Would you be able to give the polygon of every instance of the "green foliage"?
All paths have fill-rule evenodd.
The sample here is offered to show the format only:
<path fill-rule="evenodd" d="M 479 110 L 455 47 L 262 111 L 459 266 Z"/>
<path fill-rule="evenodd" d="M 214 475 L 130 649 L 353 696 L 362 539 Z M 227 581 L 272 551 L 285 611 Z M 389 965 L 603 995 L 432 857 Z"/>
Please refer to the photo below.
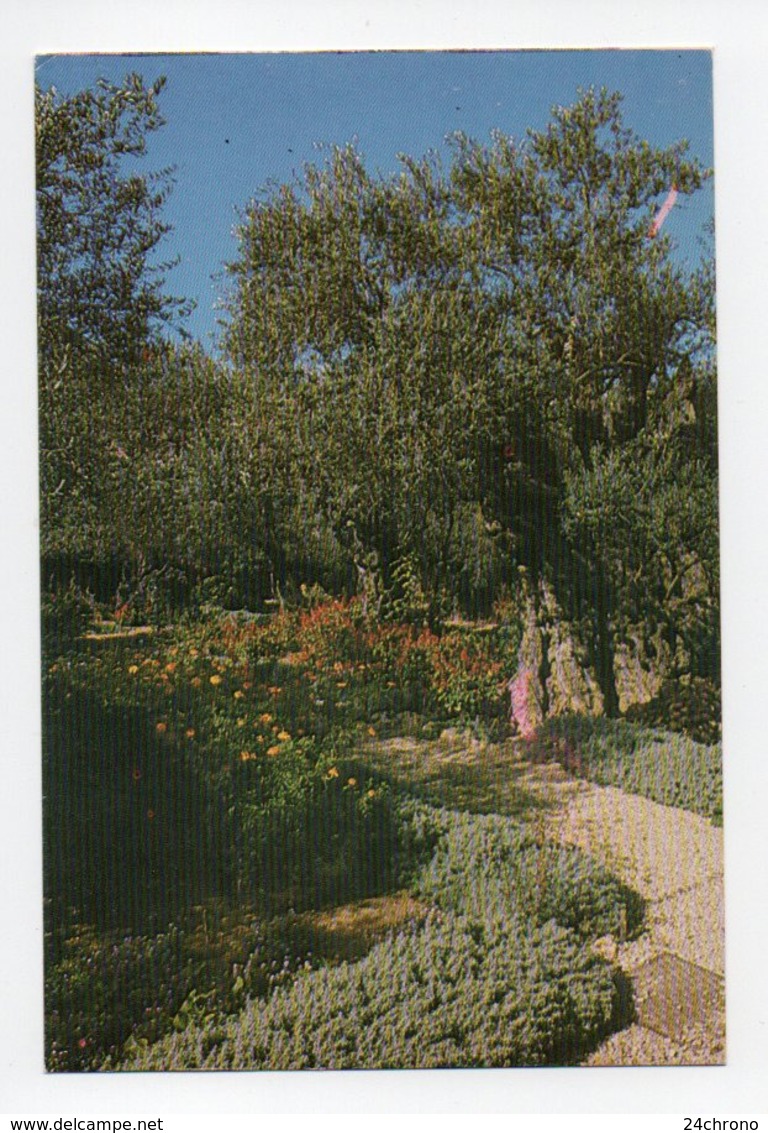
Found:
<path fill-rule="evenodd" d="M 253 202 L 242 218 L 224 339 L 226 365 L 159 338 L 184 307 L 164 292 L 167 267 L 157 261 L 171 171 L 139 175 L 147 137 L 160 126 L 160 82 L 149 88 L 135 76 L 70 97 L 36 91 L 44 675 L 45 888 L 47 907 L 48 1058 L 51 1069 L 93 1068 L 127 1041 L 126 1067 L 223 1067 L 529 1065 L 574 1061 L 613 1024 L 617 993 L 607 966 L 584 947 L 592 933 L 634 931 L 643 912 L 636 897 L 574 850 L 558 849 L 505 820 L 409 808 L 364 763 L 364 744 L 407 717 L 501 724 L 521 636 L 514 584 L 520 564 L 549 586 L 591 656 L 610 713 L 616 706 L 612 651 L 625 634 L 666 641 L 679 669 L 694 674 L 686 713 L 666 690 L 645 718 L 692 728 L 717 713 L 695 677 L 717 680 L 719 645 L 714 287 L 709 266 L 693 276 L 671 265 L 669 237 L 648 239 L 648 221 L 673 178 L 681 194 L 696 192 L 707 174 L 679 146 L 657 151 L 623 128 L 617 95 L 587 92 L 521 145 L 499 133 L 485 146 L 459 135 L 450 164 L 404 157 L 399 177 L 371 177 L 353 148 L 331 151 L 325 165 Z M 217 899 L 277 917 L 385 892 L 411 885 L 435 908 L 424 927 L 395 936 L 357 964 L 302 972 L 303 950 L 250 926 L 238 969 L 203 970 L 184 915 Z M 533 758 L 556 757 L 588 777 L 720 818 L 721 749 L 618 721 L 548 721 L 528 749 Z M 167 622 L 185 608 L 209 618 L 141 642 L 77 641 L 97 609 L 120 625 Z M 485 631 L 444 623 L 449 608 L 486 612 L 495 601 L 499 627 Z M 275 618 L 219 617 L 219 607 L 261 608 L 268 597 L 282 604 Z"/>
<path fill-rule="evenodd" d="M 650 636 L 660 628 L 680 638 L 693 671 L 717 647 L 716 494 L 712 279 L 707 270 L 689 275 L 671 263 L 669 238 L 647 235 L 659 196 L 674 182 L 681 194 L 695 193 L 709 174 L 686 157 L 686 144 L 656 150 L 623 126 L 619 95 L 586 90 L 573 106 L 555 108 L 551 125 L 520 144 L 498 132 L 487 146 L 457 135 L 449 169 L 436 158 L 404 158 L 397 177 L 373 177 L 352 147 L 331 150 L 323 167 L 309 167 L 296 184 L 267 191 L 246 210 L 239 230 L 240 254 L 230 268 L 229 321 L 223 341 L 234 366 L 252 376 L 255 398 L 278 426 L 313 518 L 342 541 L 351 528 L 364 553 L 374 555 L 399 617 L 418 623 L 438 608 L 442 594 L 471 608 L 484 593 L 488 605 L 521 563 L 549 582 L 593 659 L 609 713 L 618 711 L 612 661 L 615 643 L 630 623 Z M 695 490 L 681 494 L 693 475 Z"/>
<path fill-rule="evenodd" d="M 98 1069 L 108 1054 L 117 1052 L 133 1032 L 138 1033 L 147 1041 L 156 1039 L 168 1029 L 169 1019 L 180 1007 L 200 973 L 181 963 L 179 930 L 174 927 L 153 937 L 142 936 L 100 937 L 87 926 L 73 926 L 70 935 L 55 949 L 48 945 L 46 960 L 46 1064 L 49 1071 L 77 1071 Z"/>
<path fill-rule="evenodd" d="M 721 700 L 719 688 L 713 681 L 700 678 L 692 678 L 684 684 L 679 681 L 669 681 L 664 684 L 655 698 L 647 703 L 630 706 L 625 714 L 627 719 L 649 728 L 684 734 L 700 744 L 713 745 L 719 743 L 721 735 Z"/>
<path fill-rule="evenodd" d="M 189 307 L 163 290 L 169 265 L 158 260 L 155 253 L 169 230 L 159 214 L 171 186 L 172 170 L 143 175 L 139 170 L 149 135 L 163 125 L 157 102 L 165 80 L 146 88 L 138 75 L 129 75 L 119 87 L 100 80 L 96 88 L 65 97 L 54 89 L 35 91 L 41 488 L 42 550 L 96 548 L 104 538 L 103 525 L 109 513 L 102 503 L 102 488 L 109 480 L 116 453 L 126 442 L 120 419 L 112 420 L 112 402 L 138 381 L 138 372 L 159 348 L 159 329 L 185 314 Z"/>
<path fill-rule="evenodd" d="M 411 877 L 413 863 L 388 789 L 361 773 L 356 765 L 337 762 L 330 765 L 321 782 L 300 793 L 293 789 L 283 806 L 273 803 L 260 815 L 254 812 L 243 825 L 239 867 L 242 880 L 240 894 L 248 892 L 250 880 L 255 881 L 262 907 L 271 912 L 322 908 L 396 889 Z"/>
<path fill-rule="evenodd" d="M 374 948 L 362 962 L 300 974 L 290 986 L 267 999 L 252 1001 L 239 1016 L 204 1027 L 190 1027 L 159 1042 L 121 1064 L 120 1069 L 140 1070 L 245 1069 L 426 1069 L 442 1067 L 496 1067 L 574 1063 L 609 1030 L 616 1007 L 616 991 L 608 965 L 583 951 L 574 935 L 550 923 L 540 928 L 514 922 L 474 922 L 463 917 L 435 916 L 420 931 L 399 935 Z"/>
<path fill-rule="evenodd" d="M 654 731 L 629 721 L 571 716 L 563 716 L 547 720 L 526 747 L 527 757 L 536 760 L 556 759 L 580 775 L 602 785 L 609 785 L 642 795 L 664 805 L 680 807 L 703 815 L 718 823 L 722 822 L 722 748 L 719 743 L 709 745 L 698 743 L 684 735 L 658 730 Z"/>
<path fill-rule="evenodd" d="M 35 90 L 39 313 L 42 367 L 68 365 L 88 352 L 103 365 L 124 365 L 139 361 L 156 325 L 168 320 L 185 305 L 162 292 L 169 264 L 158 264 L 151 255 L 170 229 L 158 216 L 170 188 L 172 169 L 146 176 L 138 173 L 138 160 L 146 154 L 147 137 L 163 125 L 157 99 L 165 84 L 164 78 L 147 88 L 138 74 L 128 75 L 119 87 L 100 79 L 95 88 L 64 97 L 55 88 Z"/>
<path fill-rule="evenodd" d="M 392 589 L 387 601 L 384 616 L 393 622 L 421 627 L 427 623 L 430 608 L 430 604 L 425 592 L 419 575 L 418 566 L 413 555 L 407 555 L 393 564 L 391 569 Z"/>
<path fill-rule="evenodd" d="M 613 934 L 620 937 L 636 930 L 643 920 L 643 905 L 640 898 L 574 848 L 555 846 L 536 838 L 535 833 L 496 815 L 484 816 L 444 812 L 438 817 L 444 831 L 431 861 L 418 880 L 419 894 L 443 908 L 473 919 L 502 921 L 506 918 L 529 919 L 541 925 L 550 920 L 584 935 Z"/>
<path fill-rule="evenodd" d="M 52 585 L 51 589 L 44 589 L 41 598 L 41 621 L 43 652 L 44 657 L 54 658 L 72 646 L 84 631 L 92 615 L 92 605 L 88 597 L 72 579 L 67 586 L 63 588 Z"/>
<path fill-rule="evenodd" d="M 357 963 L 300 973 L 291 984 L 266 998 L 252 1000 L 240 1014 L 208 1024 L 195 1024 L 128 1058 L 122 1069 L 169 1069 L 430 1068 L 442 1066 L 511 1066 L 575 1062 L 616 1022 L 617 992 L 608 967 L 581 947 L 578 934 L 634 930 L 643 916 L 640 900 L 576 851 L 544 846 L 507 819 L 456 814 L 405 802 L 399 808 L 415 854 L 432 854 L 418 877 L 417 890 L 434 910 L 423 926 L 389 938 Z"/>
<path fill-rule="evenodd" d="M 720 639 L 718 516 L 718 478 L 704 447 L 696 442 L 696 416 L 676 418 L 668 403 L 656 404 L 662 395 L 655 389 L 650 411 L 659 417 L 655 428 L 633 442 L 598 456 L 589 470 L 581 470 L 567 479 L 564 500 L 564 525 L 570 537 L 603 563 L 613 582 L 616 630 L 640 624 L 661 632 L 683 657 L 682 668 L 698 676 L 709 675 L 719 680 Z M 696 413 L 690 401 L 690 415 Z"/>

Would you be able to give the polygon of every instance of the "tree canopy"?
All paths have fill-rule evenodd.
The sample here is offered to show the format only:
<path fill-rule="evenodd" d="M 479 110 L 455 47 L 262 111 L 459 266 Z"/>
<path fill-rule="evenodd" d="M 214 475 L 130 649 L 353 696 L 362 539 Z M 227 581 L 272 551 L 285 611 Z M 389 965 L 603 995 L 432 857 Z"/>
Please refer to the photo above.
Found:
<path fill-rule="evenodd" d="M 338 538 L 351 526 L 386 575 L 403 552 L 415 555 L 429 591 L 459 591 L 470 566 L 469 544 L 498 579 L 510 578 L 520 564 L 553 586 L 565 612 L 584 626 L 609 709 L 616 707 L 611 678 L 614 642 L 647 607 L 673 637 L 687 622 L 716 617 L 716 470 L 714 462 L 713 298 L 706 271 L 691 273 L 673 262 L 669 237 L 650 232 L 659 197 L 673 186 L 684 196 L 698 190 L 708 173 L 686 155 L 685 143 L 660 151 L 623 126 L 619 94 L 587 91 L 574 106 L 555 108 L 550 126 L 518 142 L 498 132 L 487 146 L 459 134 L 447 169 L 436 156 L 403 159 L 396 177 L 373 177 L 354 148 L 333 149 L 323 167 L 308 167 L 297 183 L 268 191 L 247 207 L 240 228 L 224 342 L 233 365 L 248 375 L 295 456 L 295 469 Z"/>
<path fill-rule="evenodd" d="M 112 414 L 156 353 L 164 351 L 163 328 L 178 323 L 190 306 L 165 292 L 166 278 L 173 263 L 159 261 L 155 255 L 170 230 L 161 211 L 172 184 L 172 169 L 140 172 L 148 136 L 164 124 L 157 105 L 164 79 L 147 88 L 139 76 L 131 73 L 119 87 L 101 80 L 96 87 L 69 96 L 35 87 L 37 207 L 38 309 L 42 530 L 44 550 L 103 543 L 106 516 L 104 493 L 109 480 L 107 465 L 121 431 Z"/>
<path fill-rule="evenodd" d="M 122 87 L 106 86 L 68 98 L 37 91 L 41 410 L 44 532 L 52 545 L 108 547 L 133 562 L 167 562 L 194 576 L 258 577 L 247 600 L 263 599 L 267 585 L 318 581 L 333 589 L 372 585 L 379 594 L 415 570 L 433 623 L 451 607 L 478 613 L 527 572 L 533 595 L 548 587 L 585 647 L 609 712 L 616 710 L 615 651 L 624 640 L 660 641 L 693 672 L 713 672 L 719 633 L 714 289 L 711 261 L 691 270 L 674 259 L 670 238 L 652 224 L 661 199 L 673 186 L 684 199 L 711 175 L 679 145 L 657 149 L 624 127 L 619 93 L 585 91 L 571 107 L 555 107 L 549 127 L 518 140 L 497 131 L 486 144 L 457 134 L 447 158 L 402 156 L 395 176 L 373 175 L 354 146 L 331 149 L 290 184 L 266 187 L 240 215 L 237 258 L 229 265 L 220 365 L 196 349 L 162 344 L 162 332 L 185 308 L 165 292 L 166 265 L 155 263 L 154 252 L 169 229 L 160 215 L 173 172 L 136 173 L 148 134 L 162 125 L 157 102 L 162 87 L 129 75 Z"/>

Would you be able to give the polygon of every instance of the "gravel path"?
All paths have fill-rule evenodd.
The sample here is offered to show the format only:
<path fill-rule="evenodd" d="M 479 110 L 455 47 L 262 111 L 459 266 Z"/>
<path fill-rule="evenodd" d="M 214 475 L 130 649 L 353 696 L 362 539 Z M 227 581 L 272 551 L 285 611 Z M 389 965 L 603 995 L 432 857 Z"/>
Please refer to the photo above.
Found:
<path fill-rule="evenodd" d="M 521 760 L 515 745 L 484 745 L 467 740 L 466 734 L 451 728 L 433 743 L 400 738 L 377 743 L 375 751 L 388 769 L 398 766 L 405 782 L 416 782 L 444 792 L 451 805 L 487 803 L 490 809 L 508 814 L 530 813 L 529 802 L 537 802 L 538 820 L 548 838 L 581 848 L 645 898 L 647 928 L 636 940 L 624 941 L 605 936 L 595 947 L 631 981 L 637 1020 L 612 1036 L 590 1057 L 586 1065 L 613 1066 L 715 1065 L 725 1062 L 723 832 L 703 817 L 609 787 L 602 787 L 566 774 L 557 763 L 531 765 Z"/>
<path fill-rule="evenodd" d="M 723 992 L 724 958 L 723 831 L 702 817 L 611 788 L 567 778 L 558 767 L 550 765 L 528 769 L 522 779 L 553 803 L 546 820 L 548 835 L 559 842 L 577 845 L 641 894 L 647 902 L 647 928 L 637 940 L 622 942 L 606 936 L 596 946 L 632 980 L 638 1021 L 610 1038 L 589 1058 L 587 1065 L 711 1065 L 725 1062 L 725 1026 Z"/>

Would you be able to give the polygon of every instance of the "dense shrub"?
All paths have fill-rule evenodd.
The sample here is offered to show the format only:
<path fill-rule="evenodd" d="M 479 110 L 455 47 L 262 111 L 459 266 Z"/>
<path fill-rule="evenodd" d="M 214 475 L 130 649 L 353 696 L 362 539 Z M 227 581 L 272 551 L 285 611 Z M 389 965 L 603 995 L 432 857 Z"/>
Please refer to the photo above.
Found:
<path fill-rule="evenodd" d="M 376 946 L 362 961 L 300 974 L 291 985 L 274 993 L 271 999 L 250 1001 L 243 1012 L 223 1022 L 193 1025 L 132 1056 L 119 1068 L 135 1070 L 245 1069 L 490 1067 L 559 1064 L 575 1061 L 611 1028 L 617 994 L 609 966 L 586 952 L 574 934 L 550 922 L 540 927 L 517 921 L 479 921 L 452 915 L 434 915 L 420 930 L 404 932 Z"/>
<path fill-rule="evenodd" d="M 280 614 L 271 625 L 258 627 L 253 633 L 249 652 L 256 671 L 263 675 L 269 661 L 288 661 L 307 681 L 316 699 L 326 700 L 333 687 L 346 689 L 347 720 L 370 720 L 375 711 L 417 711 L 449 719 L 492 721 L 506 716 L 506 679 L 515 666 L 516 638 L 505 625 L 494 634 L 451 629 L 439 634 L 420 625 L 379 622 L 364 617 L 360 602 L 331 601 L 295 614 Z"/>
<path fill-rule="evenodd" d="M 195 975 L 180 962 L 180 932 L 174 927 L 154 937 L 128 936 L 121 938 L 102 938 L 86 927 L 81 927 L 54 950 L 49 946 L 46 961 L 46 1065 L 51 1072 L 96 1069 L 110 1052 L 114 1053 L 136 1029 L 147 1038 L 157 1038 L 167 1030 L 171 1019 L 193 987 Z"/>
<path fill-rule="evenodd" d="M 614 786 L 644 796 L 664 805 L 680 807 L 706 816 L 717 822 L 722 821 L 722 749 L 720 744 L 703 745 L 684 735 L 648 729 L 628 721 L 574 716 L 562 716 L 545 721 L 537 733 L 525 746 L 525 754 L 532 760 L 558 760 L 568 769 L 599 784 Z"/>
<path fill-rule="evenodd" d="M 712 744 L 719 742 L 721 731 L 721 700 L 719 687 L 710 679 L 692 677 L 685 685 L 679 681 L 667 681 L 653 700 L 645 704 L 632 705 L 627 711 L 626 718 L 649 728 L 658 728 L 683 733 L 699 743 Z"/>
<path fill-rule="evenodd" d="M 426 858 L 414 888 L 433 910 L 427 921 L 376 946 L 363 960 L 335 968 L 300 972 L 292 984 L 251 1002 L 235 1017 L 190 1026 L 149 1048 L 131 1053 L 122 1069 L 174 1069 L 425 1068 L 445 1066 L 506 1066 L 573 1062 L 615 1024 L 618 1000 L 610 969 L 586 949 L 583 935 L 636 929 L 642 915 L 640 900 L 576 850 L 544 846 L 509 819 L 463 814 L 402 800 L 397 808 L 411 863 Z"/>
<path fill-rule="evenodd" d="M 529 918 L 541 924 L 549 920 L 586 935 L 610 933 L 621 935 L 634 932 L 642 920 L 643 908 L 639 897 L 575 848 L 559 846 L 537 839 L 531 831 L 497 815 L 475 815 L 442 812 L 443 833 L 433 858 L 419 879 L 419 893 L 440 906 L 469 917 L 486 919 Z"/>
<path fill-rule="evenodd" d="M 41 623 L 42 643 L 44 659 L 53 657 L 74 647 L 77 639 L 84 631 L 92 612 L 92 605 L 87 594 L 72 580 L 66 587 L 53 584 L 41 594 Z"/>
<path fill-rule="evenodd" d="M 246 817 L 237 835 L 241 839 L 238 860 L 242 894 L 254 891 L 262 907 L 270 911 L 297 910 L 339 904 L 397 888 L 411 878 L 414 872 L 413 839 L 403 830 L 389 790 L 353 775 L 354 765 L 332 765 L 319 784 L 315 778 L 303 795 L 294 795 L 279 807 L 273 804 Z"/>

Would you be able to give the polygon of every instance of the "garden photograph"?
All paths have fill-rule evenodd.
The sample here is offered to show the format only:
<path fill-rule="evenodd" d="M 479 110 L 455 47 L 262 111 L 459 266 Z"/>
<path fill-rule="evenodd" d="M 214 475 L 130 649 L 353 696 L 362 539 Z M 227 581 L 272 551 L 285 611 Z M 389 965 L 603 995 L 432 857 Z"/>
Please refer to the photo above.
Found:
<path fill-rule="evenodd" d="M 726 1059 L 712 54 L 708 50 L 390 51 L 37 56 L 35 87 L 45 1063 L 47 1072 L 402 1070 L 723 1065 Z"/>

